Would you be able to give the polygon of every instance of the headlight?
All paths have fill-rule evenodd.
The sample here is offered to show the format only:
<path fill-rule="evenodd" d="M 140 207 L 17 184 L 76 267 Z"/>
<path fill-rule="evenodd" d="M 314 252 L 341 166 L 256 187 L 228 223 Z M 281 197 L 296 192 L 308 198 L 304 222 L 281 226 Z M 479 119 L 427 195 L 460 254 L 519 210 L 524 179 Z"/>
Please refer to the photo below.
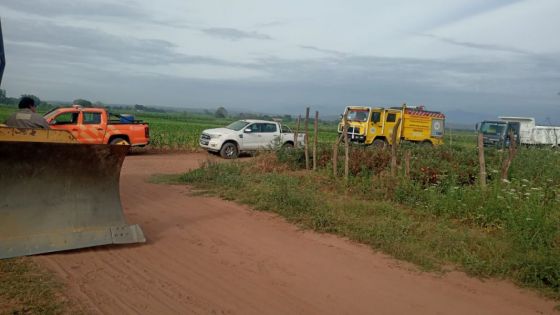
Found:
<path fill-rule="evenodd" d="M 210 134 L 210 138 L 212 139 L 216 139 L 221 137 L 221 134 Z"/>

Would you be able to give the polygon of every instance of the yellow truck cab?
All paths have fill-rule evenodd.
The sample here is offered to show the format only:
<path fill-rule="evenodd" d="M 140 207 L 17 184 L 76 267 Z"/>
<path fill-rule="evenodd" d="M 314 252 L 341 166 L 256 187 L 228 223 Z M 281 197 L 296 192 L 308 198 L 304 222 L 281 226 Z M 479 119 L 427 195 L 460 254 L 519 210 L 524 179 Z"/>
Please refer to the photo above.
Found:
<path fill-rule="evenodd" d="M 378 107 L 350 106 L 346 107 L 345 112 L 348 122 L 348 137 L 351 142 L 362 143 L 368 145 L 372 144 L 376 146 L 383 147 L 387 145 L 392 145 L 392 135 L 395 125 L 400 121 L 397 131 L 397 142 L 404 141 L 435 145 L 443 144 L 445 117 L 444 113 L 432 111 L 426 111 L 423 106 L 415 107 L 407 107 L 406 104 L 401 107 L 382 108 Z M 338 127 L 339 135 L 343 132 L 344 114 Z"/>

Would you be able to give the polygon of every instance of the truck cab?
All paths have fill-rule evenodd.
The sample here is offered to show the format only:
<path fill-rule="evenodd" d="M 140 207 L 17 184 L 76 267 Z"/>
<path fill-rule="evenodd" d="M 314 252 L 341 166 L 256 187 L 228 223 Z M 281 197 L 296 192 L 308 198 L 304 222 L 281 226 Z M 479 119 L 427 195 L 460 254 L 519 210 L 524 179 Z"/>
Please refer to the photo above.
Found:
<path fill-rule="evenodd" d="M 520 124 L 517 122 L 511 122 L 500 120 L 502 121 L 485 121 L 481 122 L 477 129 L 483 136 L 483 142 L 484 146 L 491 147 L 499 147 L 497 148 L 509 147 L 510 143 L 510 140 L 508 136 L 510 130 L 513 131 L 515 140 L 518 145 L 520 143 L 520 139 L 519 135 L 520 131 Z"/>

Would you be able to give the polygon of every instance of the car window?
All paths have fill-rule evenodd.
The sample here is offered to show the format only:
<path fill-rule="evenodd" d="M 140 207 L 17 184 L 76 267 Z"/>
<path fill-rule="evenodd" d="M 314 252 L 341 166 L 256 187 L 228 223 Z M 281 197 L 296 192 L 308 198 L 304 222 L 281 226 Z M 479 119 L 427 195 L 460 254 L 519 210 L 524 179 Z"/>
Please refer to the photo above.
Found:
<path fill-rule="evenodd" d="M 285 133 L 292 133 L 292 131 L 288 126 L 284 125 L 282 125 L 281 128 L 282 131 L 280 132 Z"/>
<path fill-rule="evenodd" d="M 392 113 L 389 113 L 387 116 L 386 122 L 395 122 L 396 120 L 396 114 Z"/>
<path fill-rule="evenodd" d="M 101 113 L 99 112 L 83 112 L 83 124 L 100 124 L 101 122 Z"/>
<path fill-rule="evenodd" d="M 347 119 L 351 121 L 366 122 L 368 118 L 369 114 L 369 109 L 349 109 L 347 115 Z"/>
<path fill-rule="evenodd" d="M 261 127 L 261 132 L 268 133 L 273 133 L 277 131 L 277 125 L 272 123 L 263 123 Z"/>
<path fill-rule="evenodd" d="M 254 133 L 256 132 L 260 132 L 261 128 L 260 124 L 254 123 L 256 124 L 252 124 L 250 125 L 245 129 L 249 129 L 252 130 L 250 131 Z"/>
<path fill-rule="evenodd" d="M 231 125 L 226 126 L 226 128 L 237 131 L 241 130 L 250 123 L 246 122 L 247 121 L 237 121 L 230 124 Z"/>
<path fill-rule="evenodd" d="M 77 124 L 79 115 L 79 112 L 65 112 L 60 114 L 54 118 L 55 125 L 60 125 Z"/>

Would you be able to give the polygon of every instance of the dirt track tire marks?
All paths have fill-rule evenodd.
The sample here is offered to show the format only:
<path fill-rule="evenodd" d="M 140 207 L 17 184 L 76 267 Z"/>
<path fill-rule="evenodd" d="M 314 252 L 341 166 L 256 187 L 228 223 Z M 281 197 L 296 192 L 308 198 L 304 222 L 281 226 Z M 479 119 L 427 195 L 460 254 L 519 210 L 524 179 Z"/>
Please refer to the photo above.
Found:
<path fill-rule="evenodd" d="M 413 267 L 371 250 L 367 247 L 334 236 L 299 230 L 273 214 L 252 211 L 247 207 L 215 198 L 194 196 L 186 186 L 161 185 L 145 182 L 150 174 L 179 172 L 198 167 L 200 162 L 215 157 L 204 154 L 176 154 L 172 155 L 140 155 L 127 157 L 121 176 L 121 195 L 127 220 L 141 225 L 148 240 L 144 245 L 112 246 L 39 256 L 35 260 L 52 270 L 68 283 L 71 295 L 87 311 L 93 313 L 122 314 L 134 313 L 149 314 L 385 314 L 510 314 L 553 313 L 554 302 L 546 300 L 506 282 L 491 280 L 483 282 L 455 272 L 442 277 L 414 271 Z"/>

